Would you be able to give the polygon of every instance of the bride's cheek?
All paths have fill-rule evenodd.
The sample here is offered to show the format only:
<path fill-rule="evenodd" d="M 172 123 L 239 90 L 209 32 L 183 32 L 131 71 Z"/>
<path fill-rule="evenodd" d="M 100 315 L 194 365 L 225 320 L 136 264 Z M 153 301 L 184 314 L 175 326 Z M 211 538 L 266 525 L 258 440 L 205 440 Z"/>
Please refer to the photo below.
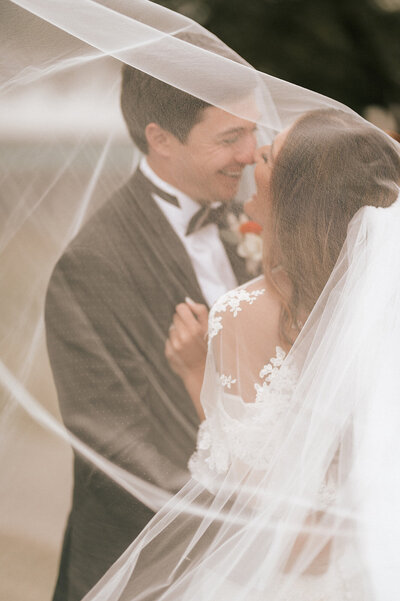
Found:
<path fill-rule="evenodd" d="M 244 211 L 248 216 L 252 220 L 258 223 L 263 227 L 264 216 L 264 212 L 262 204 L 258 198 L 252 198 L 244 203 Z"/>
<path fill-rule="evenodd" d="M 254 206 L 255 202 L 253 198 L 251 198 L 244 203 L 243 207 L 244 211 L 247 215 L 253 219 L 254 217 Z"/>

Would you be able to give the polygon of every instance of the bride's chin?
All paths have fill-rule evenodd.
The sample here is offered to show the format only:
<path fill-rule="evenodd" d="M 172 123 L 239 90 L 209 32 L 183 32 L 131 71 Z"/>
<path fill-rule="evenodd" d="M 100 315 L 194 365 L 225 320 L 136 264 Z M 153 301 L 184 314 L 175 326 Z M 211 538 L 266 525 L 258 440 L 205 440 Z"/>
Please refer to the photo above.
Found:
<path fill-rule="evenodd" d="M 246 214 L 251 220 L 256 222 L 260 224 L 261 226 L 261 222 L 260 219 L 258 215 L 256 200 L 255 195 L 253 197 L 248 200 L 244 202 L 243 209 Z"/>
<path fill-rule="evenodd" d="M 254 198 L 253 197 L 244 202 L 243 207 L 244 212 L 248 215 L 247 216 L 253 219 L 253 214 L 252 216 L 253 211 L 252 210 L 254 202 Z"/>

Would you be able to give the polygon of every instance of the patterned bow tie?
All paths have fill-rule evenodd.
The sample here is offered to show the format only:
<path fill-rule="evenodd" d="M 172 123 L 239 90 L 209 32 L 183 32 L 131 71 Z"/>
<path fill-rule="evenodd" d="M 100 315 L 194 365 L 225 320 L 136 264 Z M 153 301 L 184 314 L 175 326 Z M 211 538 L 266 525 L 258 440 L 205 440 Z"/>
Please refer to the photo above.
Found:
<path fill-rule="evenodd" d="M 199 209 L 193 216 L 190 220 L 185 234 L 187 236 L 199 230 L 209 224 L 213 223 L 219 226 L 223 225 L 227 211 L 227 205 L 223 204 L 215 208 L 208 206 L 204 206 Z"/>

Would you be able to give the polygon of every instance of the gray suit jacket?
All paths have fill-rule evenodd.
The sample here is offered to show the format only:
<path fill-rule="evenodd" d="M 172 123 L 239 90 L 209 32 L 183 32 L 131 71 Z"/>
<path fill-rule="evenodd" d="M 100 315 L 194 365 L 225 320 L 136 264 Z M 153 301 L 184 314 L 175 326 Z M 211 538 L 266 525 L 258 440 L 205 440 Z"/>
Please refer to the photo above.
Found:
<path fill-rule="evenodd" d="M 48 287 L 45 317 L 48 349 L 63 419 L 67 427 L 81 439 L 115 463 L 146 480 L 171 491 L 177 490 L 187 479 L 187 462 L 195 447 L 198 419 L 192 403 L 181 381 L 170 369 L 164 355 L 164 347 L 176 305 L 187 296 L 206 305 L 189 258 L 180 240 L 151 196 L 146 178 L 138 170 L 129 182 L 118 191 L 88 222 L 68 247 L 56 265 Z M 59 575 L 54 601 L 78 601 L 98 580 L 154 515 L 149 509 L 75 453 L 73 501 L 65 535 Z M 243 261 L 232 246 L 224 245 L 240 284 L 248 279 Z"/>

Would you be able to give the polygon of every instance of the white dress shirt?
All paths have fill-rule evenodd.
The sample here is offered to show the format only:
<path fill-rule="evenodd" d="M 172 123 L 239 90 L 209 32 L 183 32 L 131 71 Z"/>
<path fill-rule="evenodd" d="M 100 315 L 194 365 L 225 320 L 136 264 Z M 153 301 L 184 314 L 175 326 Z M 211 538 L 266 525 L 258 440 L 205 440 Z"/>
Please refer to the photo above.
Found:
<path fill-rule="evenodd" d="M 199 284 L 205 298 L 210 306 L 222 295 L 233 288 L 237 287 L 238 283 L 223 245 L 219 237 L 218 225 L 214 224 L 209 224 L 187 236 L 185 235 L 188 224 L 192 216 L 200 209 L 200 205 L 182 192 L 158 177 L 150 167 L 144 156 L 140 163 L 140 169 L 145 176 L 160 189 L 176 197 L 179 203 L 179 207 L 174 205 L 154 194 L 152 196 L 182 242 L 190 258 Z"/>

